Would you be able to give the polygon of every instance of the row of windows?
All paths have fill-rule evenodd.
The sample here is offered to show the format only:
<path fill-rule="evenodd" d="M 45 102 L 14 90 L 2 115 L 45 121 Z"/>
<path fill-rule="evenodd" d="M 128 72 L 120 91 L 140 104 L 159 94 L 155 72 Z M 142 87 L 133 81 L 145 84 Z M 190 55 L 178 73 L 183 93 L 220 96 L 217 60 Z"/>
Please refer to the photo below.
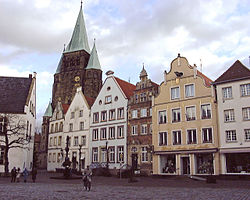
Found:
<path fill-rule="evenodd" d="M 117 111 L 117 116 L 116 115 L 116 109 L 113 109 L 109 110 L 109 116 L 109 120 L 115 120 L 116 118 L 116 116 L 118 120 L 119 119 L 123 119 L 124 117 L 124 108 L 118 108 Z M 108 113 L 105 109 L 104 111 L 101 111 L 101 117 L 100 121 L 102 122 L 106 122 L 108 117 L 107 115 Z M 94 114 L 93 112 L 93 123 L 98 123 L 99 121 L 99 112 L 95 112 Z"/>
<path fill-rule="evenodd" d="M 124 138 L 124 126 L 118 126 L 116 127 L 112 127 L 106 128 L 106 127 L 98 129 L 93 129 L 92 134 L 92 140 L 95 141 L 99 139 L 100 137 L 100 140 L 112 139 L 119 138 L 117 139 Z M 99 133 L 99 129 L 100 131 L 100 136 Z M 117 131 L 117 136 L 116 134 Z"/>
<path fill-rule="evenodd" d="M 63 122 L 60 122 L 60 124 L 56 123 L 55 124 L 51 124 L 50 133 L 58 132 L 62 132 L 63 130 Z"/>
<path fill-rule="evenodd" d="M 147 93 L 145 92 L 140 94 L 135 94 L 134 98 L 135 102 L 136 103 L 150 101 L 152 100 L 152 96 L 150 92 L 148 96 L 147 97 Z"/>
<path fill-rule="evenodd" d="M 58 152 L 59 153 L 49 153 L 48 156 L 48 160 L 49 164 L 50 162 L 54 162 L 55 164 L 55 162 L 60 163 L 63 161 L 63 154 Z M 72 152 L 72 156 L 71 160 L 76 159 L 77 159 L 77 152 Z M 70 157 L 70 151 L 68 154 L 68 157 Z"/>
<path fill-rule="evenodd" d="M 189 85 L 185 85 L 185 98 L 187 98 L 194 97 L 195 95 L 195 91 L 194 84 L 187 84 Z M 179 87 L 175 87 L 171 88 L 171 100 L 172 100 L 180 99 L 180 87 L 178 86 Z"/>
<path fill-rule="evenodd" d="M 222 90 L 223 100 L 230 99 L 234 98 L 233 97 L 232 87 L 226 87 L 222 88 Z M 246 96 L 250 96 L 250 84 L 243 84 L 241 85 L 240 86 L 240 94 L 242 97 Z"/>
<path fill-rule="evenodd" d="M 185 115 L 186 121 L 189 121 L 196 120 L 196 106 L 189 106 L 185 108 Z M 201 119 L 211 119 L 211 105 L 209 104 L 203 104 L 205 105 L 201 105 Z M 172 123 L 179 122 L 181 121 L 181 108 L 174 108 L 176 109 L 172 109 Z M 158 116 L 158 123 L 161 124 L 167 123 L 167 111 L 165 110 L 161 111 L 159 111 Z"/>
<path fill-rule="evenodd" d="M 98 147 L 92 148 L 92 162 L 107 162 L 107 151 L 109 155 L 109 162 L 113 163 L 117 162 L 118 163 L 123 163 L 124 161 L 124 146 L 117 146 L 116 151 L 114 146 L 110 146 L 108 149 L 108 150 L 105 148 L 101 148 L 99 154 L 100 152 L 100 158 L 98 155 Z"/>
<path fill-rule="evenodd" d="M 213 137 L 212 128 L 202 128 L 202 143 L 212 143 L 213 141 Z M 180 145 L 185 143 L 182 140 L 182 134 L 181 130 L 175 130 L 177 131 L 172 131 L 172 145 Z M 187 133 L 187 144 L 197 144 L 197 130 L 195 129 L 188 129 L 186 135 Z M 168 133 L 166 132 L 159 132 L 159 138 L 158 136 L 159 141 L 159 145 L 168 145 Z M 169 145 L 171 143 L 170 141 Z"/>
<path fill-rule="evenodd" d="M 140 135 L 152 134 L 152 124 L 149 125 L 149 128 L 147 124 L 142 124 L 140 125 L 132 125 L 131 128 L 131 135 L 138 135 L 140 132 Z M 140 127 L 140 131 L 138 130 Z"/>
<path fill-rule="evenodd" d="M 73 139 L 73 144 L 71 144 L 71 137 L 69 137 L 69 146 L 73 145 L 74 146 L 78 146 L 80 144 L 83 146 L 87 145 L 86 144 L 86 136 L 74 136 Z M 55 146 L 61 146 L 62 144 L 62 136 L 57 136 L 59 137 L 53 136 L 55 137 L 50 137 L 49 141 L 49 145 L 50 147 Z M 81 143 L 79 143 L 79 137 L 81 137 Z"/>
<path fill-rule="evenodd" d="M 84 122 L 80 122 L 79 125 L 79 129 L 77 130 L 84 130 Z M 72 132 L 74 130 L 73 123 L 69 123 L 69 132 Z"/>
<path fill-rule="evenodd" d="M 225 130 L 226 138 L 226 142 L 235 142 L 237 141 L 237 137 L 236 130 L 227 130 L 226 132 Z M 244 132 L 245 141 L 250 141 L 250 129 L 245 129 Z"/>
<path fill-rule="evenodd" d="M 228 110 L 224 110 L 224 121 L 227 122 L 232 122 L 236 121 L 235 116 L 234 109 L 230 109 Z M 246 120 L 250 120 L 250 107 L 245 107 L 247 108 L 242 108 L 242 117 L 244 121 Z"/>
<path fill-rule="evenodd" d="M 71 112 L 71 119 L 74 119 L 75 117 L 75 113 L 77 112 Z M 83 117 L 83 110 L 80 110 L 79 113 L 79 117 Z"/>
<path fill-rule="evenodd" d="M 133 119 L 141 117 L 140 118 L 151 116 L 152 116 L 152 108 L 146 109 L 148 108 L 142 108 L 139 110 L 136 109 L 131 111 L 131 118 Z M 149 109 L 149 114 L 148 112 Z M 139 114 L 140 112 L 140 116 Z"/>

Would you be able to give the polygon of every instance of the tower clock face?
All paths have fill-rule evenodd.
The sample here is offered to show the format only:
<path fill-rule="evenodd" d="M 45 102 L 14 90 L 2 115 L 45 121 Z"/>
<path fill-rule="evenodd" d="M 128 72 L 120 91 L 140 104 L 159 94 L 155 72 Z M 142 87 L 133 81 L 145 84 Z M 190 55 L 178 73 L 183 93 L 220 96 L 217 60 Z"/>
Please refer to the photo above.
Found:
<path fill-rule="evenodd" d="M 74 82 L 79 82 L 80 81 L 80 77 L 79 76 L 75 76 L 74 80 L 76 81 Z"/>

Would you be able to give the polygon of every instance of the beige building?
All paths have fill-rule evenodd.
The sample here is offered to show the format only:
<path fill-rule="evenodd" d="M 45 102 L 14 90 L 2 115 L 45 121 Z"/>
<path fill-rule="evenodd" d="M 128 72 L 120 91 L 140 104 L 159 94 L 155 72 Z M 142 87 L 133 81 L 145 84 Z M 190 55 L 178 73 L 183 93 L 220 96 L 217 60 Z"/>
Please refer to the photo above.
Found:
<path fill-rule="evenodd" d="M 171 62 L 170 72 L 164 72 L 164 81 L 160 86 L 159 95 L 154 98 L 153 103 L 153 112 L 152 116 L 153 128 L 153 136 L 152 140 L 154 148 L 153 163 L 153 174 L 179 175 L 188 174 L 209 174 L 210 172 L 214 174 L 219 174 L 219 164 L 218 141 L 216 106 L 210 79 L 197 70 L 196 66 L 191 66 L 185 57 L 179 56 Z"/>

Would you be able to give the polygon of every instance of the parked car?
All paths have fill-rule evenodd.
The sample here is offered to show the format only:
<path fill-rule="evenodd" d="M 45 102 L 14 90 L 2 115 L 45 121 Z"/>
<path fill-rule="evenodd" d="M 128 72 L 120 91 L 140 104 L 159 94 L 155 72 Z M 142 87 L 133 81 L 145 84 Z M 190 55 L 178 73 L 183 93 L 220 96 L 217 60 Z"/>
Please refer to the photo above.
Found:
<path fill-rule="evenodd" d="M 130 165 L 126 164 L 125 164 L 123 165 L 122 165 L 120 169 L 119 169 L 117 173 L 117 177 L 125 178 L 129 178 L 131 176 L 131 172 L 132 168 Z"/>

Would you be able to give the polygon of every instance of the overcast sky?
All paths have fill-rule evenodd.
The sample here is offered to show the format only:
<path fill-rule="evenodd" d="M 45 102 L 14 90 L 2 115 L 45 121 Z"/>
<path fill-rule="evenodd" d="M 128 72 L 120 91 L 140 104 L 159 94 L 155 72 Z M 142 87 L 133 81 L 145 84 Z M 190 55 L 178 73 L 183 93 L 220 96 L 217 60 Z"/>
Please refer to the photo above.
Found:
<path fill-rule="evenodd" d="M 176 57 L 178 53 L 187 58 L 191 65 L 195 64 L 199 66 L 202 60 L 202 72 L 210 78 L 214 80 L 238 59 L 249 68 L 250 44 L 250 0 L 244 0 L 126 0 L 84 0 L 83 6 L 86 26 L 90 47 L 92 48 L 94 38 L 96 38 L 96 45 L 104 76 L 107 70 L 113 70 L 118 77 L 135 84 L 139 79 L 139 74 L 144 63 L 150 79 L 160 84 L 163 80 L 163 70 L 169 70 L 171 61 Z M 52 91 L 53 78 L 63 49 L 64 44 L 68 44 L 80 9 L 80 0 L 0 0 L 0 76 L 21 76 L 28 77 L 28 73 L 37 72 L 37 111 L 39 122 L 50 100 Z"/>

